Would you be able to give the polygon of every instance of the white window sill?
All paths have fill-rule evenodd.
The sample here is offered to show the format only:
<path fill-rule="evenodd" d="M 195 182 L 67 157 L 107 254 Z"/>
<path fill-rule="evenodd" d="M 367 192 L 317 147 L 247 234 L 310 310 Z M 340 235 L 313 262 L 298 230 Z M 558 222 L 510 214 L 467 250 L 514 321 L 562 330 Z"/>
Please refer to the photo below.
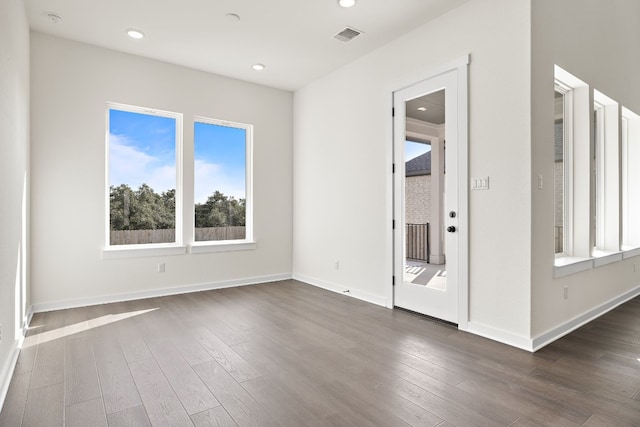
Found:
<path fill-rule="evenodd" d="M 224 241 L 216 241 L 196 242 L 189 246 L 189 252 L 192 254 L 213 253 L 220 252 L 243 251 L 251 250 L 255 250 L 257 245 L 255 241 L 240 240 L 236 241 L 232 240 L 228 240 Z"/>
<path fill-rule="evenodd" d="M 141 257 L 160 256 L 183 255 L 187 253 L 187 248 L 184 246 L 172 245 L 174 246 L 153 244 L 144 244 L 140 245 L 132 245 L 112 246 L 103 248 L 102 253 L 102 259 L 115 259 Z"/>
<path fill-rule="evenodd" d="M 597 250 L 594 250 L 593 255 L 593 262 L 595 268 L 620 261 L 623 259 L 623 252 L 609 252 Z"/>
<path fill-rule="evenodd" d="M 593 266 L 593 262 L 591 258 L 567 257 L 559 257 L 555 259 L 553 275 L 554 275 L 554 278 L 564 277 L 572 274 L 591 269 Z"/>
<path fill-rule="evenodd" d="M 623 259 L 626 259 L 634 257 L 640 255 L 640 248 L 636 247 L 637 248 L 627 247 L 623 247 Z"/>
<path fill-rule="evenodd" d="M 610 252 L 595 250 L 592 258 L 568 257 L 556 257 L 554 265 L 553 274 L 554 278 L 558 278 L 567 276 L 576 273 L 599 267 L 617 262 L 640 255 L 640 248 L 624 248 L 619 252 Z"/>

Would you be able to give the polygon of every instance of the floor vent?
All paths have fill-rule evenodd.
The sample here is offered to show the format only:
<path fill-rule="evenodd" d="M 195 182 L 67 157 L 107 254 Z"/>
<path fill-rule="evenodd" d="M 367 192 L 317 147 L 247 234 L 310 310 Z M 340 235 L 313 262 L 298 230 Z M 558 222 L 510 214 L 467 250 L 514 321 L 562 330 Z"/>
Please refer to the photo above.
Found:
<path fill-rule="evenodd" d="M 341 31 L 334 36 L 334 38 L 342 42 L 348 42 L 352 40 L 356 37 L 363 33 L 353 28 L 347 27 Z"/>

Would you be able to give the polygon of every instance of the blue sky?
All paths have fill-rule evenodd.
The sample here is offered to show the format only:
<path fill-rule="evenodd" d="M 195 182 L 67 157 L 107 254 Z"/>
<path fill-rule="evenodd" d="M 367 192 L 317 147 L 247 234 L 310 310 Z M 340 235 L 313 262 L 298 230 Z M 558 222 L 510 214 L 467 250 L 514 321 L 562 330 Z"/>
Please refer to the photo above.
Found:
<path fill-rule="evenodd" d="M 217 190 L 236 199 L 245 198 L 245 172 L 246 150 L 246 130 L 244 129 L 206 123 L 196 122 L 194 126 L 194 155 L 195 159 L 194 170 L 195 174 L 194 189 L 196 203 L 205 202 L 208 196 Z"/>
<path fill-rule="evenodd" d="M 143 182 L 152 187 L 158 193 L 175 188 L 176 170 L 175 136 L 176 126 L 176 119 L 111 109 L 109 122 L 110 128 L 110 185 L 127 184 L 136 190 Z M 217 190 L 237 198 L 245 198 L 245 130 L 203 123 L 194 123 L 195 148 L 195 162 L 194 166 L 195 180 L 195 203 L 206 201 L 207 197 Z M 182 141 L 185 145 L 191 141 Z"/>
<path fill-rule="evenodd" d="M 429 144 L 418 143 L 410 141 L 405 141 L 405 161 L 408 161 L 431 150 L 431 145 Z"/>

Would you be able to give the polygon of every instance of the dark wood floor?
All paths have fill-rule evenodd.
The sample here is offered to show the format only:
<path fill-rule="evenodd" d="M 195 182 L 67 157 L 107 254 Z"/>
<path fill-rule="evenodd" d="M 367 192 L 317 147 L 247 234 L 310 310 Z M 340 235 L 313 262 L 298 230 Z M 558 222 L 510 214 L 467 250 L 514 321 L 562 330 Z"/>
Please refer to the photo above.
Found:
<path fill-rule="evenodd" d="M 640 426 L 640 297 L 633 300 L 533 355 L 403 311 L 385 309 L 293 281 L 274 283 L 37 314 L 16 369 L 0 419 L 1 426 L 114 426 L 137 425 L 172 426 L 210 425 L 353 426 L 636 426 Z"/>

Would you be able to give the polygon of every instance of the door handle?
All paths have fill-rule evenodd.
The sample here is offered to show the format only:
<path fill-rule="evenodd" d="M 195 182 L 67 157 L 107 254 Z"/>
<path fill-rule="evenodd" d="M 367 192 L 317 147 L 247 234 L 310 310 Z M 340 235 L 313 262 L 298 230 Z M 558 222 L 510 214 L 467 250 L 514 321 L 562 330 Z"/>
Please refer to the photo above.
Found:
<path fill-rule="evenodd" d="M 452 233 L 456 231 L 456 227 L 454 226 L 448 226 L 447 229 L 448 232 Z"/>

